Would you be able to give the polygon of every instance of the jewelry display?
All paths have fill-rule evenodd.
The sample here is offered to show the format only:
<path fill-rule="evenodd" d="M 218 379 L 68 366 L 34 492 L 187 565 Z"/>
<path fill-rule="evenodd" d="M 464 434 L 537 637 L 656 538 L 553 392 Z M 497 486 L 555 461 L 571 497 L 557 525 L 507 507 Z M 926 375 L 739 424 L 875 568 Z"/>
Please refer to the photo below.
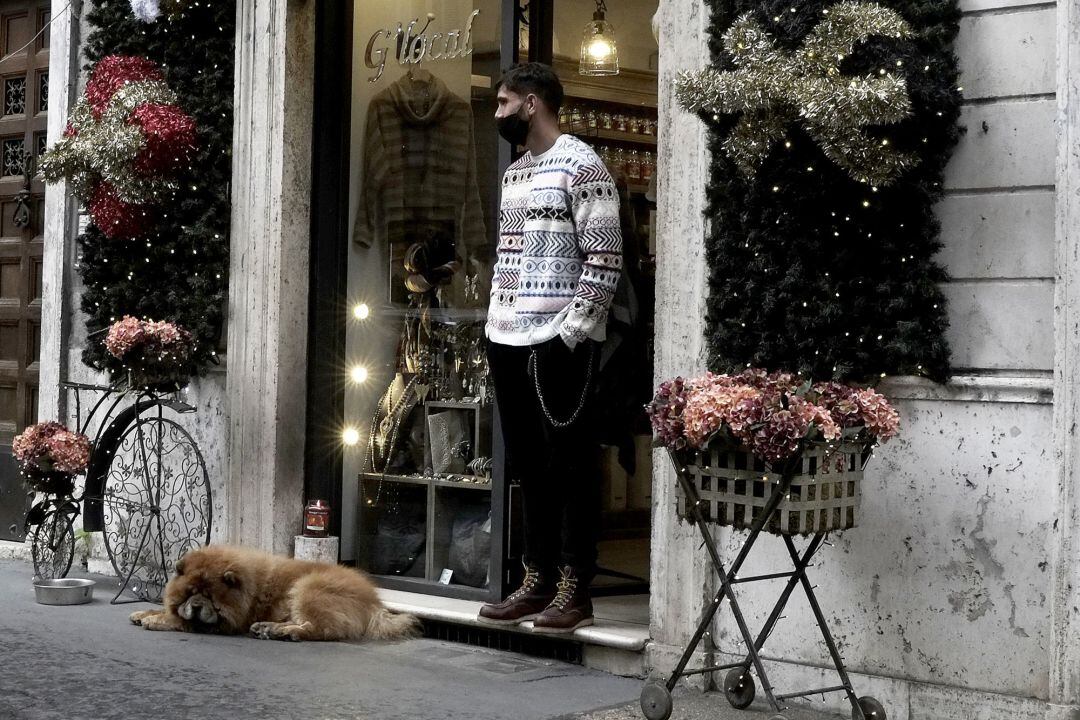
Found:
<path fill-rule="evenodd" d="M 493 463 L 493 458 L 487 457 L 478 457 L 468 464 L 467 468 L 473 476 L 490 479 Z"/>
<path fill-rule="evenodd" d="M 401 427 L 404 418 L 416 403 L 415 392 L 419 381 L 415 376 L 405 383 L 402 374 L 395 377 L 377 405 L 372 419 L 368 442 L 367 467 L 370 472 L 385 475 L 390 465 Z M 374 502 L 377 505 L 381 496 L 382 483 L 380 483 Z M 393 398 L 394 390 L 400 383 L 402 387 L 395 402 Z"/>

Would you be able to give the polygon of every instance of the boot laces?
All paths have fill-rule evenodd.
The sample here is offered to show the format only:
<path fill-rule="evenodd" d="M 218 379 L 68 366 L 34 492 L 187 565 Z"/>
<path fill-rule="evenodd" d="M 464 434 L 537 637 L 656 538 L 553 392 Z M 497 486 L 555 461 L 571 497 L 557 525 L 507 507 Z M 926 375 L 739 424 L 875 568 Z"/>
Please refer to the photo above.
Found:
<path fill-rule="evenodd" d="M 575 594 L 576 593 L 578 578 L 570 572 L 564 570 L 556 586 L 557 592 L 552 604 L 560 610 L 564 610 Z"/>
<path fill-rule="evenodd" d="M 533 591 L 540 582 L 540 572 L 535 566 L 527 565 L 525 575 L 521 586 L 515 591 L 511 595 L 508 600 L 516 600 Z"/>

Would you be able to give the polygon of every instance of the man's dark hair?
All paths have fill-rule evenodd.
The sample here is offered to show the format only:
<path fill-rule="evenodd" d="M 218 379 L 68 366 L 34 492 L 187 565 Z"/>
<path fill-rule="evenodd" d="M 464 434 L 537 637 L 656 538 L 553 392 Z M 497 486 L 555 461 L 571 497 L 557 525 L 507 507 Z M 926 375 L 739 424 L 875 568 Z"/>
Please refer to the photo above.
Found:
<path fill-rule="evenodd" d="M 537 62 L 528 62 L 514 65 L 506 71 L 496 87 L 503 87 L 510 91 L 520 95 L 535 94 L 550 109 L 552 113 L 557 115 L 564 99 L 564 90 L 561 82 L 551 67 L 545 64 Z"/>

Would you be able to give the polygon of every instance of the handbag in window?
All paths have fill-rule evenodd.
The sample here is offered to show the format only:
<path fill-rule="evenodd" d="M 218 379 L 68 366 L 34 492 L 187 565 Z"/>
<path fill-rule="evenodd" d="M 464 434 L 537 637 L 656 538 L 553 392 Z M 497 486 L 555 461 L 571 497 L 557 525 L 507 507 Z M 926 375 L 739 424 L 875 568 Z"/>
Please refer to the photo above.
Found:
<path fill-rule="evenodd" d="M 452 411 L 446 411 L 428 415 L 428 429 L 433 473 L 438 474 L 462 474 L 471 456 L 473 443 L 469 426 L 463 413 Z"/>

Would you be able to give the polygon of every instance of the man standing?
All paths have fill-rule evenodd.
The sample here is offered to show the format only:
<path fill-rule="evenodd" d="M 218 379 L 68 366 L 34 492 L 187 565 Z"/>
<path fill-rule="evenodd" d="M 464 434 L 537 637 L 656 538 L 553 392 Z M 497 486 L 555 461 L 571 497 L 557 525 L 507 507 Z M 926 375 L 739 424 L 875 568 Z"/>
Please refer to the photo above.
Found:
<path fill-rule="evenodd" d="M 605 339 L 606 320 L 623 264 L 617 187 L 600 159 L 587 144 L 559 130 L 558 115 L 564 88 L 550 67 L 536 62 L 511 67 L 498 85 L 496 120 L 500 134 L 513 145 L 528 149 L 503 177 L 499 240 L 487 325 L 489 362 L 510 466 L 521 487 L 524 516 L 524 582 L 501 603 L 484 605 L 479 618 L 498 625 L 533 621 L 537 631 L 568 632 L 594 622 L 588 586 L 595 572 L 601 493 L 592 418 L 599 343 Z"/>

